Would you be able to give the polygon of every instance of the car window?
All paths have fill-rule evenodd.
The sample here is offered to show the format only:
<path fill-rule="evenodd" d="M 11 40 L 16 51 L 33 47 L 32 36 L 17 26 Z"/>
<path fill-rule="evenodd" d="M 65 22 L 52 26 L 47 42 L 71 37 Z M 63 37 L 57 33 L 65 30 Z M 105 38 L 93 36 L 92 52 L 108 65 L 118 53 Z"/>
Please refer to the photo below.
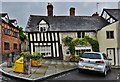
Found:
<path fill-rule="evenodd" d="M 86 58 L 93 59 L 101 59 L 101 55 L 96 53 L 84 53 L 82 56 L 82 58 Z"/>
<path fill-rule="evenodd" d="M 108 59 L 106 54 L 103 53 L 103 57 L 106 61 Z"/>

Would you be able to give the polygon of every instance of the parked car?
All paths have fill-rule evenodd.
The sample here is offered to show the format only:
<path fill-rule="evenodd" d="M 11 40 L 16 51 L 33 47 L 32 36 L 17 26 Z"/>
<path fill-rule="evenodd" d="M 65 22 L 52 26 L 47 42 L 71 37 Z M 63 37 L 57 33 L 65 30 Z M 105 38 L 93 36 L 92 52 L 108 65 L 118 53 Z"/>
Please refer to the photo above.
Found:
<path fill-rule="evenodd" d="M 106 54 L 98 52 L 87 52 L 83 53 L 79 60 L 78 67 L 80 72 L 83 68 L 85 70 L 89 70 L 96 71 L 102 73 L 105 77 L 107 74 L 108 70 L 111 70 L 111 61 L 110 60 L 112 59 L 108 59 L 108 56 L 107 58 Z"/>

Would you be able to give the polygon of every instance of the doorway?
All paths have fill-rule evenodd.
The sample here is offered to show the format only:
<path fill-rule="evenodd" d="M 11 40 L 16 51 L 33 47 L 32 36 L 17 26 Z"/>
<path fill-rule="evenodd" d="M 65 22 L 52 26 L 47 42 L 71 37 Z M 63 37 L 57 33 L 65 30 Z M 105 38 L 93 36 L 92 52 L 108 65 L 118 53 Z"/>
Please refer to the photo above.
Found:
<path fill-rule="evenodd" d="M 115 55 L 115 48 L 107 48 L 107 55 L 109 59 L 112 59 L 111 62 L 112 65 L 115 65 L 116 64 Z"/>

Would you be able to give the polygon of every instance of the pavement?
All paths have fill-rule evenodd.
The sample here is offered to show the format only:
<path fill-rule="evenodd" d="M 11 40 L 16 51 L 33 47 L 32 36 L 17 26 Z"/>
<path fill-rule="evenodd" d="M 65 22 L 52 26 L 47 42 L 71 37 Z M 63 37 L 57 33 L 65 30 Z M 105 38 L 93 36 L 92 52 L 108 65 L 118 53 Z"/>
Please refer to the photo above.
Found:
<path fill-rule="evenodd" d="M 13 72 L 13 68 L 11 67 L 7 67 L 7 62 L 2 63 L 0 66 L 0 72 L 1 72 L 7 75 L 17 78 L 27 80 L 34 81 L 43 79 L 53 76 L 63 73 L 76 69 L 77 69 L 77 63 L 75 62 L 70 62 L 61 60 L 47 59 L 42 59 L 42 66 L 40 67 L 31 67 L 30 73 L 31 72 L 30 74 L 26 74 Z"/>

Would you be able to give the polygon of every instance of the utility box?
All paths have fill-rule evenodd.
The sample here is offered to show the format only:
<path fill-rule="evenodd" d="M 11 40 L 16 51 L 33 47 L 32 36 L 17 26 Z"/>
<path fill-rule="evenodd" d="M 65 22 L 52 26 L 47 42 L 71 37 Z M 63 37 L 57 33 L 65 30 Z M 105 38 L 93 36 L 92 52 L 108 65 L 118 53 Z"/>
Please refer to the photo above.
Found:
<path fill-rule="evenodd" d="M 20 57 L 19 59 L 15 61 L 13 68 L 14 73 L 15 72 L 24 73 L 24 62 L 23 57 Z"/>

